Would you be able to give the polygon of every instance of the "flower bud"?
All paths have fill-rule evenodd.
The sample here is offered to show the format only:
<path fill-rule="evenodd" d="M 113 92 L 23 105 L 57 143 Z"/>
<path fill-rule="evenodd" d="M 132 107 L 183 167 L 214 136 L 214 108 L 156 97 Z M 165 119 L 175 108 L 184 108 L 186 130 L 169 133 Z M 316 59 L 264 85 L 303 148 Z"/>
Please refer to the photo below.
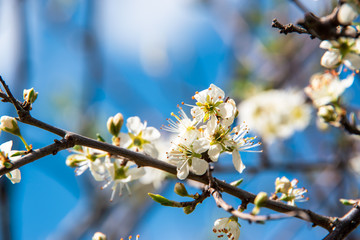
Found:
<path fill-rule="evenodd" d="M 338 119 L 338 115 L 334 107 L 330 105 L 325 105 L 327 106 L 322 106 L 319 108 L 317 113 L 318 117 L 322 118 L 325 122 L 332 122 L 337 120 Z"/>
<path fill-rule="evenodd" d="M 263 205 L 266 201 L 267 199 L 268 201 L 268 197 L 267 193 L 263 192 L 259 192 L 256 197 L 254 201 L 254 204 L 259 207 L 263 206 Z"/>
<path fill-rule="evenodd" d="M 254 205 L 255 205 L 252 211 L 253 216 L 254 215 L 257 215 L 260 211 L 261 206 L 262 207 L 266 200 L 268 200 L 268 196 L 267 193 L 263 192 L 259 192 L 254 201 Z"/>
<path fill-rule="evenodd" d="M 195 206 L 189 206 L 191 205 L 184 207 L 183 210 L 185 214 L 189 214 L 193 212 L 195 210 Z"/>
<path fill-rule="evenodd" d="M 180 196 L 187 197 L 185 196 L 189 196 L 189 195 L 183 183 L 177 182 L 174 187 L 174 192 Z"/>
<path fill-rule="evenodd" d="M 340 202 L 344 205 L 353 205 L 359 202 L 359 200 L 347 199 L 339 199 Z"/>
<path fill-rule="evenodd" d="M 356 10 L 356 6 L 352 5 L 353 4 L 343 3 L 339 9 L 337 16 L 339 22 L 343 25 L 347 25 L 351 24 L 354 19 L 358 16 L 358 12 Z"/>
<path fill-rule="evenodd" d="M 110 117 L 107 122 L 107 128 L 110 133 L 114 136 L 118 136 L 119 133 L 123 124 L 124 120 L 123 115 L 121 113 L 117 113 L 114 117 Z"/>
<path fill-rule="evenodd" d="M 19 127 L 18 126 L 16 119 L 12 117 L 6 116 L 2 116 L 0 120 L 0 130 L 7 132 L 8 132 L 17 136 L 21 136 Z"/>
<path fill-rule="evenodd" d="M 107 240 L 107 238 L 105 234 L 101 232 L 97 232 L 93 235 L 92 240 Z"/>
<path fill-rule="evenodd" d="M 35 92 L 34 88 L 30 88 L 32 89 L 24 89 L 23 93 L 23 97 L 25 101 L 31 104 L 34 103 L 37 98 L 38 94 L 38 92 Z"/>

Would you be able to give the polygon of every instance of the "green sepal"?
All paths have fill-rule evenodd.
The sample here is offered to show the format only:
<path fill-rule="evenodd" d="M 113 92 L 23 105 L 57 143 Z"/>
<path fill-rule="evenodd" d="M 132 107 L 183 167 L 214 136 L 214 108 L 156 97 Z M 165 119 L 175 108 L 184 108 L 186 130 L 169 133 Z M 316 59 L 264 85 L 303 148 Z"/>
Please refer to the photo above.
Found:
<path fill-rule="evenodd" d="M 229 184 L 235 187 L 239 186 L 243 181 L 243 178 L 240 179 L 232 182 Z"/>
<path fill-rule="evenodd" d="M 12 163 L 8 162 L 4 162 L 3 165 L 6 166 L 4 167 L 8 169 L 12 167 L 14 165 Z"/>
<path fill-rule="evenodd" d="M 183 210 L 185 214 L 189 214 L 193 212 L 195 210 L 195 206 L 190 206 L 192 205 L 188 206 L 187 206 L 183 208 Z"/>
<path fill-rule="evenodd" d="M 104 138 L 98 133 L 96 134 L 97 140 L 97 141 L 104 142 L 106 142 Z"/>
<path fill-rule="evenodd" d="M 21 156 L 26 154 L 26 151 L 18 151 L 16 152 L 9 157 L 12 157 Z"/>

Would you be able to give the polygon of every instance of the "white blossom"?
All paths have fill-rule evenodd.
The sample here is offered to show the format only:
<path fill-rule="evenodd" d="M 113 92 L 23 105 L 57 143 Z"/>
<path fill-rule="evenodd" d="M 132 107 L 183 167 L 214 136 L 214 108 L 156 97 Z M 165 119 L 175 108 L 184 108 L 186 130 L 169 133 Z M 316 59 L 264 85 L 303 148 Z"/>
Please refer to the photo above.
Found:
<path fill-rule="evenodd" d="M 284 176 L 281 178 L 277 178 L 275 182 L 275 193 L 282 193 L 281 197 L 278 199 L 281 200 L 285 201 L 290 205 L 295 205 L 295 201 L 306 201 L 309 200 L 303 196 L 305 195 L 302 195 L 308 191 L 304 188 L 295 188 L 297 187 L 298 179 L 293 179 L 290 183 L 290 180 Z"/>
<path fill-rule="evenodd" d="M 158 151 L 155 146 L 153 142 L 154 141 L 160 138 L 160 132 L 153 127 L 147 127 L 147 122 L 142 123 L 139 117 L 135 116 L 136 117 L 131 117 L 127 119 L 126 125 L 128 129 L 128 134 L 120 133 L 119 138 L 120 136 L 120 146 L 126 148 L 136 151 L 141 151 L 150 156 L 156 158 L 158 157 Z"/>
<path fill-rule="evenodd" d="M 354 75 L 349 75 L 345 80 L 340 80 L 338 75 L 334 72 L 327 72 L 325 73 L 318 73 L 313 75 L 310 80 L 310 84 L 304 89 L 305 93 L 311 98 L 315 106 L 318 107 L 334 102 L 337 102 L 339 98 L 346 88 L 350 87 L 353 83 L 354 79 Z"/>
<path fill-rule="evenodd" d="M 5 166 L 6 162 L 10 162 L 14 160 L 16 160 L 22 156 L 20 156 L 12 157 L 12 155 L 19 151 L 11 150 L 13 143 L 11 140 L 0 145 L 0 161 L 3 166 L 4 164 Z M 21 173 L 19 169 L 15 169 L 4 175 L 13 183 L 13 184 L 18 183 L 21 181 Z"/>
<path fill-rule="evenodd" d="M 357 8 L 355 5 L 347 3 L 345 3 L 340 6 L 337 16 L 339 22 L 344 25 L 348 25 L 352 23 L 352 22 L 358 15 Z"/>
<path fill-rule="evenodd" d="M 77 146 L 71 151 L 75 153 L 70 155 L 66 158 L 66 164 L 71 167 L 76 167 L 75 172 L 77 176 L 81 175 L 85 170 L 89 169 L 92 175 L 96 181 L 104 181 L 107 175 L 107 171 L 105 167 L 103 158 L 108 155 L 105 152 L 98 150 L 82 146 Z"/>
<path fill-rule="evenodd" d="M 320 47 L 321 48 L 329 50 L 325 52 L 321 59 L 321 65 L 327 68 L 335 68 L 343 64 L 349 68 L 353 70 L 360 69 L 360 39 L 340 37 L 339 39 L 335 40 L 326 40 L 321 42 Z"/>
<path fill-rule="evenodd" d="M 130 162 L 127 162 L 125 166 L 122 165 L 122 160 L 118 159 L 114 159 L 113 163 L 109 157 L 105 161 L 105 165 L 108 171 L 109 175 L 107 181 L 107 183 L 102 187 L 103 189 L 109 186 L 110 185 L 112 185 L 112 194 L 110 200 L 111 201 L 113 200 L 116 193 L 119 192 L 119 196 L 121 196 L 123 187 L 125 186 L 130 194 L 131 192 L 128 183 L 132 181 L 136 180 L 143 176 L 145 174 L 145 170 L 142 168 L 138 167 Z"/>
<path fill-rule="evenodd" d="M 197 100 L 196 105 L 191 110 L 192 115 L 197 121 L 201 121 L 205 122 L 211 118 L 215 118 L 220 117 L 218 118 L 226 119 L 232 117 L 235 105 L 225 102 L 224 101 L 225 94 L 224 91 L 212 83 L 209 88 L 195 94 L 193 98 Z"/>
<path fill-rule="evenodd" d="M 311 113 L 311 109 L 309 105 L 305 103 L 305 99 L 302 92 L 298 91 L 271 90 L 262 92 L 243 101 L 238 106 L 240 119 L 245 119 L 255 132 L 256 132 L 266 141 L 270 143 L 279 138 L 284 139 L 289 137 L 295 133 L 295 131 L 300 131 L 307 127 L 310 121 Z"/>
<path fill-rule="evenodd" d="M 219 237 L 217 238 L 221 238 L 225 236 L 229 239 L 227 240 L 235 240 L 239 239 L 240 233 L 240 225 L 237 221 L 237 218 L 235 217 L 232 217 L 228 218 L 221 218 L 216 220 L 213 227 L 213 232 Z"/>
<path fill-rule="evenodd" d="M 188 136 L 187 138 L 183 138 L 179 136 L 172 142 L 172 146 L 168 154 L 168 160 L 177 166 L 177 177 L 182 180 L 188 176 L 190 169 L 197 175 L 203 175 L 206 171 L 208 167 L 208 163 L 202 157 L 202 153 L 207 150 L 206 145 L 204 145 L 204 142 L 198 139 L 198 136 L 195 131 L 193 134 Z"/>
<path fill-rule="evenodd" d="M 193 131 L 197 129 L 198 122 L 195 118 L 191 119 L 190 119 L 184 111 L 183 108 L 178 106 L 180 110 L 178 115 L 171 113 L 171 114 L 176 120 L 176 121 L 169 119 L 166 120 L 170 123 L 169 124 L 165 126 L 163 124 L 162 129 L 170 132 L 175 133 L 183 137 L 186 137 L 187 135 L 191 135 Z"/>

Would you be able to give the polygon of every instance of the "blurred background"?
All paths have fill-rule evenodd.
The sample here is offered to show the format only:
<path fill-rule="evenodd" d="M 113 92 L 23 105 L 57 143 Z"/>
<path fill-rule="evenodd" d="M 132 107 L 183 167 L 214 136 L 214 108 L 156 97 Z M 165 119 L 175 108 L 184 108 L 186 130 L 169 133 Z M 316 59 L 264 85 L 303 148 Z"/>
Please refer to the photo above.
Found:
<path fill-rule="evenodd" d="M 320 41 L 296 34 L 286 36 L 271 28 L 272 19 L 276 17 L 281 23 L 296 22 L 304 14 L 290 1 L 264 0 L 101 0 L 0 0 L 0 74 L 20 100 L 23 89 L 33 87 L 40 93 L 32 111 L 34 117 L 56 126 L 94 138 L 98 132 L 110 141 L 106 128 L 106 120 L 120 111 L 125 117 L 138 116 L 158 129 L 182 101 L 193 105 L 192 97 L 195 92 L 205 89 L 212 83 L 224 89 L 225 93 L 239 103 L 240 114 L 263 143 L 263 153 L 240 153 L 247 168 L 241 175 L 234 172 L 230 158 L 224 158 L 215 170 L 214 176 L 230 182 L 243 177 L 242 188 L 256 194 L 261 191 L 273 193 L 275 178 L 285 176 L 299 179 L 298 186 L 307 188 L 310 200 L 296 205 L 328 216 L 343 216 L 350 208 L 339 204 L 338 198 L 359 199 L 360 146 L 359 139 L 331 126 L 326 126 L 316 120 L 316 113 L 302 92 L 312 74 L 321 71 L 320 60 L 323 50 L 318 48 Z M 108 235 L 109 240 L 139 234 L 141 240 L 219 239 L 212 233 L 213 222 L 218 218 L 230 216 L 217 207 L 210 197 L 190 215 L 185 215 L 181 209 L 163 207 L 151 201 L 146 192 L 159 193 L 171 199 L 182 201 L 172 190 L 177 179 L 170 179 L 157 188 L 152 185 L 133 184 L 131 197 L 126 194 L 109 203 L 111 189 L 100 190 L 103 183 L 95 182 L 88 171 L 76 178 L 73 170 L 64 164 L 69 151 L 63 151 L 54 156 L 49 156 L 21 168 L 22 181 L 14 185 L 4 177 L 0 179 L 0 240 L 39 239 L 90 239 L 95 232 L 100 231 Z M 269 221 L 265 225 L 253 224 L 240 220 L 242 226 L 240 239 L 320 239 L 326 235 L 326 230 L 296 219 Z M 21 124 L 21 129 L 26 140 L 36 149 L 50 144 L 58 137 L 33 127 Z M 306 7 L 319 16 L 329 14 L 335 1 L 316 0 L 303 0 Z M 349 110 L 358 110 L 360 100 L 356 96 L 360 86 L 358 79 L 346 92 L 342 100 Z M 283 115 L 283 123 L 272 126 L 264 124 L 269 114 L 260 114 L 265 103 L 276 116 Z M 0 104 L 0 115 L 16 116 L 13 107 L 9 104 Z M 23 149 L 20 143 L 9 134 L 1 133 L 0 143 L 14 139 L 14 149 Z M 224 195 L 225 199 L 234 206 L 241 205 L 240 201 Z M 349 239 L 360 239 L 360 230 L 350 234 Z M 263 96 L 264 91 L 269 92 L 270 100 Z M 168 132 L 160 131 L 166 139 Z M 192 193 L 200 190 L 189 188 Z M 251 125 L 260 119 L 262 123 Z M 273 103 L 270 99 L 281 99 Z M 272 211 L 262 210 L 264 214 Z"/>

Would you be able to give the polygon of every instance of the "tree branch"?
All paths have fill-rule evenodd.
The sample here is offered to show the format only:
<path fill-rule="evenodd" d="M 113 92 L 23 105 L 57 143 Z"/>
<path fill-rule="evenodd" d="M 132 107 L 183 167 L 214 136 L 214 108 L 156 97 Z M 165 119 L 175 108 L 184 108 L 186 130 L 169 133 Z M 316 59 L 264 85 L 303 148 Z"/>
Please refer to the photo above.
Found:
<path fill-rule="evenodd" d="M 350 233 L 359 226 L 360 222 L 360 204 L 358 201 L 349 212 L 341 218 L 336 220 L 335 223 L 335 227 L 332 232 L 327 235 L 324 239 L 325 240 L 336 240 L 343 239 Z"/>
<path fill-rule="evenodd" d="M 19 121 L 38 127 L 63 137 L 61 141 L 55 139 L 55 143 L 43 148 L 31 151 L 30 153 L 13 162 L 13 166 L 10 168 L 0 167 L 0 176 L 31 162 L 51 154 L 56 154 L 58 151 L 73 147 L 75 145 L 80 145 L 104 151 L 116 156 L 121 156 L 131 161 L 135 162 L 138 166 L 143 167 L 147 166 L 149 167 L 156 168 L 171 174 L 176 175 L 177 171 L 176 166 L 171 165 L 163 161 L 158 160 L 146 155 L 126 149 L 118 147 L 108 143 L 97 141 L 87 137 L 61 129 L 52 126 L 42 122 L 32 117 L 27 109 L 14 98 L 4 81 L 0 77 L 0 80 L 4 87 L 7 93 L 7 95 L 17 110 L 19 117 Z M 316 226 L 317 225 L 331 231 L 334 226 L 334 218 L 320 215 L 309 210 L 303 209 L 293 206 L 287 205 L 279 201 L 269 200 L 264 201 L 264 207 L 268 208 L 281 213 L 285 213 L 294 212 L 298 214 L 295 217 L 311 222 Z M 246 203 L 253 203 L 255 199 L 256 195 L 238 188 L 219 180 L 212 178 L 213 183 L 210 187 L 216 186 L 220 190 L 240 199 Z M 201 176 L 196 175 L 190 172 L 187 178 L 207 185 L 209 182 L 209 176 L 205 174 Z"/>

